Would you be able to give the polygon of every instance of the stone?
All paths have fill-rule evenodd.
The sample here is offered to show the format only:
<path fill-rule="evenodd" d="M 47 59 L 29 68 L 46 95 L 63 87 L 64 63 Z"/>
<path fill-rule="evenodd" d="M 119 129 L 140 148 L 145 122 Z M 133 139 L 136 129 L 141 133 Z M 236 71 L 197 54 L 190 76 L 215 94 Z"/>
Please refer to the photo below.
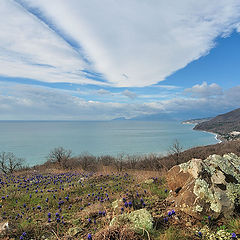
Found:
<path fill-rule="evenodd" d="M 191 222 L 187 222 L 185 225 L 188 227 L 191 227 L 192 225 L 192 223 Z"/>
<path fill-rule="evenodd" d="M 111 222 L 110 221 L 110 226 L 119 226 L 126 225 L 131 228 L 138 232 L 144 230 L 151 231 L 153 228 L 153 219 L 150 213 L 145 209 L 140 209 L 129 213 L 125 213 L 117 216 L 113 218 Z"/>
<path fill-rule="evenodd" d="M 3 234 L 7 232 L 8 230 L 9 232 L 9 224 L 6 220 L 6 222 L 0 222 L 0 234 Z"/>
<path fill-rule="evenodd" d="M 122 199 L 118 200 L 119 199 L 115 200 L 116 201 L 112 202 L 112 207 L 115 211 L 118 207 L 119 209 L 119 207 L 123 202 L 123 200 Z"/>
<path fill-rule="evenodd" d="M 68 229 L 68 234 L 71 236 L 75 236 L 83 230 L 79 227 L 73 227 Z"/>
<path fill-rule="evenodd" d="M 167 172 L 167 180 L 169 189 L 172 190 L 168 198 L 168 201 L 173 202 L 173 205 L 186 213 L 198 218 L 200 218 L 205 215 L 210 215 L 216 218 L 222 215 L 229 218 L 235 211 L 239 211 L 240 203 L 239 201 L 240 197 L 240 158 L 232 153 L 230 153 L 223 156 L 213 155 L 204 160 L 198 159 L 193 159 L 185 163 L 175 166 Z"/>
<path fill-rule="evenodd" d="M 151 184 L 155 181 L 152 179 L 148 179 L 143 182 L 146 184 Z"/>

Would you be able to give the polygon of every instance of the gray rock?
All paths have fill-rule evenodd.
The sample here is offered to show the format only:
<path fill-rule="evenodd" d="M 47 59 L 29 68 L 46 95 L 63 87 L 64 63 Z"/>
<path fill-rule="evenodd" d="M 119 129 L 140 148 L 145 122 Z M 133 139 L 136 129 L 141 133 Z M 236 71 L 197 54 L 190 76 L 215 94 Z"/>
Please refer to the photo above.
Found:
<path fill-rule="evenodd" d="M 114 217 L 110 223 L 110 226 L 128 225 L 129 227 L 134 229 L 136 231 L 140 231 L 144 230 L 151 231 L 153 227 L 153 219 L 150 213 L 145 209 L 141 209 L 129 213 L 125 213 L 121 215 Z"/>
<path fill-rule="evenodd" d="M 198 159 L 193 159 L 185 163 L 173 167 L 167 174 L 168 185 L 172 192 L 167 200 L 173 201 L 176 207 L 187 213 L 196 217 L 199 217 L 203 215 L 212 215 L 213 217 L 217 217 L 221 214 L 227 217 L 231 215 L 240 204 L 239 200 L 240 198 L 240 158 L 234 154 L 230 153 L 223 156 L 213 155 L 204 160 Z"/>

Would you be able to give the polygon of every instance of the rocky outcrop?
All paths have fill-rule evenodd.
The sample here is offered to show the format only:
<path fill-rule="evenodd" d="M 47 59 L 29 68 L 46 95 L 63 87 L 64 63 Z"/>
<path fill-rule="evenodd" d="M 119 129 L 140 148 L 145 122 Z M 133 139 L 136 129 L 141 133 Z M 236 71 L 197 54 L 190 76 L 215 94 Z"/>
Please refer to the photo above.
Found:
<path fill-rule="evenodd" d="M 167 179 L 170 190 L 172 190 L 168 198 L 168 200 L 172 202 L 175 207 L 197 218 L 208 215 L 215 217 L 224 216 L 226 217 L 232 215 L 235 211 L 239 211 L 240 207 L 240 158 L 234 154 L 230 153 L 223 156 L 213 155 L 204 160 L 198 159 L 193 159 L 186 163 L 175 166 L 167 172 Z"/>

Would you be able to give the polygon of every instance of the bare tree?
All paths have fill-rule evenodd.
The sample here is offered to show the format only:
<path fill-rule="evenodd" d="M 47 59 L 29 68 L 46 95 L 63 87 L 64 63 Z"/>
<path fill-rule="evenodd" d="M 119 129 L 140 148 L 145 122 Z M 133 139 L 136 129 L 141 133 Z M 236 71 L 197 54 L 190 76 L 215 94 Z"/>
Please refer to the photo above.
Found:
<path fill-rule="evenodd" d="M 128 162 L 129 166 L 131 169 L 135 169 L 139 158 L 139 156 L 135 155 L 127 155 L 127 160 L 126 161 Z"/>
<path fill-rule="evenodd" d="M 65 149 L 62 147 L 57 147 L 59 148 L 54 148 L 49 154 L 47 158 L 49 159 L 47 160 L 53 163 L 57 163 L 61 166 L 65 168 L 67 167 L 67 163 L 70 158 L 71 158 L 72 152 L 73 151 Z"/>
<path fill-rule="evenodd" d="M 123 165 L 124 161 L 123 163 L 125 156 L 125 154 L 123 153 L 119 153 L 117 156 L 114 164 L 117 169 L 118 172 L 122 172 L 123 170 Z"/>
<path fill-rule="evenodd" d="M 180 144 L 178 140 L 176 139 L 173 144 L 169 147 L 169 151 L 172 156 L 176 161 L 177 164 L 179 164 L 180 156 L 181 151 L 182 153 L 183 148 Z"/>
<path fill-rule="evenodd" d="M 0 155 L 0 169 L 3 173 L 7 174 L 11 174 L 15 171 L 20 169 L 24 166 L 23 165 L 24 160 L 21 158 L 17 158 L 13 153 L 7 152 L 9 153 L 3 152 L 1 152 Z"/>
<path fill-rule="evenodd" d="M 76 158 L 77 161 L 80 165 L 84 171 L 96 171 L 97 167 L 98 167 L 97 164 L 97 160 L 95 156 L 91 155 L 86 152 L 87 153 L 83 153 L 77 157 Z"/>

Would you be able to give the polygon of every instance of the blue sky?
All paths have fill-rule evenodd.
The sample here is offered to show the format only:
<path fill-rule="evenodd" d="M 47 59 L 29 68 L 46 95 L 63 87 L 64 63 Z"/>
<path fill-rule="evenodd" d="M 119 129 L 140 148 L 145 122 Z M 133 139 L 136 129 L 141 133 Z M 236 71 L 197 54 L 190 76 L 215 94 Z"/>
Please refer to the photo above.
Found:
<path fill-rule="evenodd" d="M 240 3 L 236 0 L 220 0 L 195 2 L 191 0 L 175 1 L 134 1 L 121 0 L 112 1 L 106 0 L 101 1 L 93 0 L 86 1 L 72 0 L 1 0 L 0 8 L 0 120 L 107 120 L 120 117 L 130 118 L 146 115 L 167 115 L 179 118 L 190 117 L 194 118 L 212 116 L 240 107 L 240 67 Z"/>

